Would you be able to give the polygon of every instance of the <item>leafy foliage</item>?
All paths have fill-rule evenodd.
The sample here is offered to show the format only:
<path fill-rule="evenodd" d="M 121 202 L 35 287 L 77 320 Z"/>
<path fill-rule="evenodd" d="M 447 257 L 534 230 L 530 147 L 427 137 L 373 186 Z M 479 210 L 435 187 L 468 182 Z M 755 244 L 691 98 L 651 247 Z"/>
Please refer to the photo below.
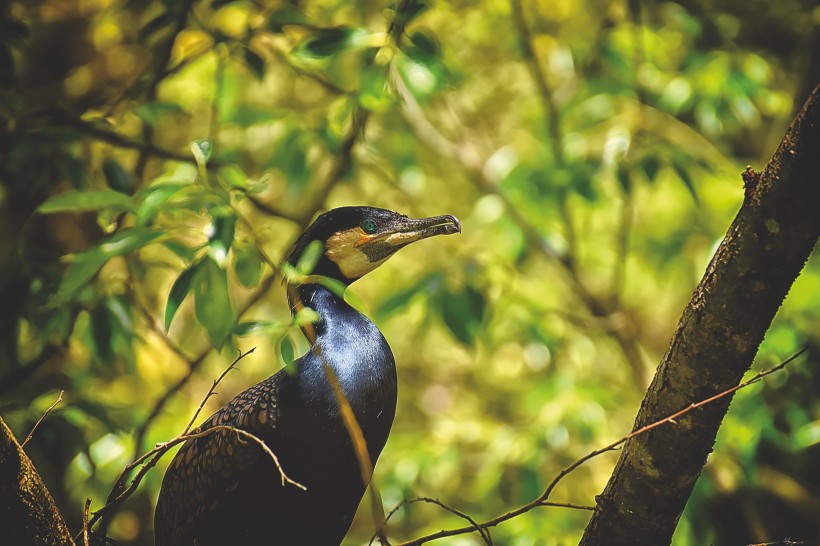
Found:
<path fill-rule="evenodd" d="M 567 463 L 629 431 L 651 369 L 663 353 L 677 318 L 743 197 L 739 174 L 746 164 L 763 165 L 810 78 L 807 25 L 792 24 L 807 17 L 798 0 L 774 3 L 764 32 L 746 4 L 603 2 L 366 3 L 134 2 L 64 5 L 48 0 L 33 8 L 15 0 L 0 7 L 0 257 L 0 289 L 5 311 L 0 319 L 0 410 L 18 434 L 28 429 L 63 388 L 67 399 L 36 432 L 29 451 L 75 530 L 87 496 L 99 509 L 120 469 L 148 446 L 178 434 L 235 348 L 260 347 L 206 404 L 210 410 L 297 357 L 307 346 L 298 329 L 316 317 L 290 316 L 279 280 L 310 274 L 321 249 L 306 253 L 294 268 L 282 263 L 295 237 L 319 210 L 347 204 L 373 204 L 416 215 L 455 213 L 465 226 L 463 236 L 411 246 L 345 295 L 376 320 L 396 354 L 402 390 L 396 424 L 375 476 L 387 508 L 416 494 L 434 496 L 478 519 L 490 518 L 537 496 L 546 482 Z M 675 539 L 680 544 L 765 542 L 786 537 L 817 540 L 813 467 L 818 444 L 815 366 L 796 366 L 737 398 Z M 762 365 L 783 359 L 807 342 L 816 360 L 820 270 L 815 258 L 795 285 L 759 354 Z M 578 539 L 588 514 L 545 507 L 492 530 L 498 544 L 564 544 Z M 110 534 L 125 544 L 151 544 L 151 505 L 162 475 L 154 470 L 111 522 Z M 410 504 L 392 517 L 388 532 L 399 540 L 464 522 L 430 504 Z M 555 492 L 555 500 L 591 505 L 611 471 L 611 459 L 588 463 Z M 349 544 L 366 543 L 374 528 L 364 509 L 348 537 Z"/>

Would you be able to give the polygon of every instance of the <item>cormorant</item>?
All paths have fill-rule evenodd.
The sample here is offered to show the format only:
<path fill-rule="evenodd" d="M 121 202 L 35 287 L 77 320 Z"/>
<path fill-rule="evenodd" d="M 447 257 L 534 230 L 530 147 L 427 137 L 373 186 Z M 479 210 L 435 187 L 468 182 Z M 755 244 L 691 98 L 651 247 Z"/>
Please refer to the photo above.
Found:
<path fill-rule="evenodd" d="M 306 305 L 318 314 L 316 322 L 302 328 L 312 345 L 309 351 L 294 363 L 293 372 L 284 369 L 236 396 L 196 429 L 200 431 L 219 425 L 237 427 L 258 436 L 276 454 L 286 475 L 307 487 L 283 486 L 278 469 L 260 446 L 226 430 L 187 441 L 175 456 L 164 477 L 155 513 L 155 546 L 222 545 L 339 545 L 347 532 L 366 487 L 349 432 L 340 413 L 340 404 L 325 366 L 333 371 L 362 431 L 373 466 L 386 442 L 396 410 L 397 384 L 395 362 L 389 345 L 374 324 L 332 291 L 310 277 L 301 284 L 288 284 L 288 297 L 292 312 Z M 436 235 L 460 232 L 460 222 L 452 215 L 415 219 L 384 209 L 368 207 L 343 207 L 321 214 L 298 239 L 287 261 L 294 266 L 310 242 L 318 240 L 325 246 L 313 273 L 348 285 L 385 262 L 393 253 L 410 243 Z"/>

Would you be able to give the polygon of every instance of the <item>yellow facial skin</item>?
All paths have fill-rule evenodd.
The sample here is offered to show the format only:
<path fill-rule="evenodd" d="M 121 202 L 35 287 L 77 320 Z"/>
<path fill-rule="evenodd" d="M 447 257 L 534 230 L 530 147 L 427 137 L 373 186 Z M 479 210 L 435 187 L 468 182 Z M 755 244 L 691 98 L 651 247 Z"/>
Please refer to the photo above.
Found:
<path fill-rule="evenodd" d="M 336 264 L 341 272 L 349 279 L 356 279 L 361 277 L 380 266 L 388 259 L 390 254 L 376 261 L 371 261 L 371 257 L 362 250 L 363 245 L 373 242 L 378 236 L 366 234 L 361 228 L 357 227 L 348 230 L 337 232 L 327 239 L 325 247 L 328 258 Z"/>
<path fill-rule="evenodd" d="M 378 267 L 397 251 L 408 244 L 437 235 L 460 232 L 460 225 L 454 216 L 446 215 L 437 217 L 418 219 L 410 219 L 403 216 L 385 226 L 375 233 L 368 233 L 360 226 L 339 231 L 330 236 L 325 243 L 325 256 L 336 264 L 342 274 L 351 281 L 360 278 Z"/>

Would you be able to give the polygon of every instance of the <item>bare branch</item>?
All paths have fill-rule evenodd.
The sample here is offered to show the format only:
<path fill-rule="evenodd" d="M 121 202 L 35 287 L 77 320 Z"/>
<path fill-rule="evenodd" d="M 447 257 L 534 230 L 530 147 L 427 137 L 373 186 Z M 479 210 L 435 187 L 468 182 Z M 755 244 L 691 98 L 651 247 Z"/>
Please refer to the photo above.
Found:
<path fill-rule="evenodd" d="M 85 502 L 83 514 L 83 530 L 82 528 L 83 542 L 84 546 L 89 546 L 89 511 L 92 500 L 88 497 Z"/>
<path fill-rule="evenodd" d="M 50 405 L 43 414 L 34 425 L 29 433 L 22 443 L 20 447 L 25 447 L 25 446 L 31 438 L 37 428 L 40 424 L 48 415 L 62 400 L 62 398 L 65 390 L 61 390 L 55 402 Z"/>
<path fill-rule="evenodd" d="M 214 380 L 211 387 L 206 395 L 203 399 L 189 422 L 183 432 L 183 435 L 189 432 L 208 400 L 215 394 L 215 390 L 218 385 L 224 378 L 238 363 L 242 359 L 255 351 L 255 346 L 244 353 L 240 352 L 238 356 L 234 360 L 221 374 L 218 378 Z"/>

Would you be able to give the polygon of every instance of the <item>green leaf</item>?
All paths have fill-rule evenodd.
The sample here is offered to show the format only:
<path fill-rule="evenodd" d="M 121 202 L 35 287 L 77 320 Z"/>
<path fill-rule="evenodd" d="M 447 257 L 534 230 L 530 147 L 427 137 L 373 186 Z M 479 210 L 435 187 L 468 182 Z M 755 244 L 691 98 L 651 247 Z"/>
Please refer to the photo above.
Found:
<path fill-rule="evenodd" d="M 244 54 L 244 58 L 245 62 L 253 74 L 255 75 L 258 80 L 263 80 L 265 73 L 265 63 L 261 56 L 249 49 L 245 49 Z"/>
<path fill-rule="evenodd" d="M 211 156 L 213 149 L 212 143 L 206 139 L 198 139 L 191 143 L 190 147 L 198 166 L 202 169 L 204 168 Z"/>
<path fill-rule="evenodd" d="M 309 307 L 303 307 L 297 311 L 294 317 L 294 323 L 299 326 L 304 326 L 310 324 L 314 324 L 320 321 L 320 317 L 318 313 L 313 309 Z"/>
<path fill-rule="evenodd" d="M 133 186 L 133 180 L 130 174 L 115 160 L 111 158 L 107 158 L 103 161 L 102 168 L 107 183 L 110 188 L 124 194 L 130 194 Z"/>
<path fill-rule="evenodd" d="M 691 195 L 694 201 L 697 203 L 699 202 L 699 197 L 693 180 L 691 174 L 686 165 L 684 165 L 682 161 L 674 161 L 672 165 L 678 176 L 685 186 Z"/>
<path fill-rule="evenodd" d="M 230 207 L 216 207 L 211 210 L 212 218 L 213 233 L 209 237 L 209 244 L 212 255 L 220 265 L 224 262 L 227 257 L 228 251 L 233 243 L 235 232 L 237 217 Z"/>
<path fill-rule="evenodd" d="M 237 336 L 244 336 L 264 334 L 270 334 L 283 328 L 283 324 L 270 321 L 249 321 L 247 322 L 243 322 L 236 325 L 233 332 Z"/>
<path fill-rule="evenodd" d="M 361 86 L 359 90 L 358 97 L 359 103 L 368 110 L 378 112 L 382 112 L 386 111 L 397 101 L 397 97 L 388 84 L 387 71 L 381 66 L 374 65 L 366 68 L 362 73 L 361 80 Z"/>
<path fill-rule="evenodd" d="M 43 214 L 48 214 L 62 212 L 74 212 L 94 210 L 105 208 L 116 208 L 128 211 L 133 209 L 133 202 L 131 197 L 120 192 L 110 189 L 104 190 L 82 191 L 69 191 L 52 197 L 36 209 Z"/>
<path fill-rule="evenodd" d="M 206 257 L 197 271 L 195 286 L 195 316 L 205 329 L 212 343 L 217 349 L 221 349 L 233 330 L 236 322 L 235 314 L 230 300 L 226 270 L 220 267 L 211 257 Z"/>
<path fill-rule="evenodd" d="M 646 177 L 649 182 L 654 182 L 656 179 L 661 166 L 661 162 L 657 156 L 652 155 L 643 157 L 639 162 L 638 167 L 643 170 Z"/>
<path fill-rule="evenodd" d="M 206 246 L 206 244 L 201 244 L 194 247 L 189 247 L 184 244 L 177 241 L 170 241 L 163 241 L 162 244 L 186 263 L 188 263 L 192 261 L 198 251 Z"/>
<path fill-rule="evenodd" d="M 248 188 L 249 185 L 248 178 L 244 171 L 237 165 L 232 163 L 222 166 L 218 170 L 218 176 L 231 188 Z"/>
<path fill-rule="evenodd" d="M 76 291 L 94 277 L 107 261 L 110 256 L 105 254 L 99 248 L 95 248 L 86 252 L 74 255 L 72 261 L 66 271 L 61 280 L 57 293 L 56 299 L 58 303 L 62 303 L 71 299 Z"/>
<path fill-rule="evenodd" d="M 288 190 L 294 194 L 300 193 L 310 181 L 311 175 L 307 160 L 307 153 L 308 145 L 305 131 L 298 128 L 292 128 L 279 142 L 268 166 L 272 166 L 280 170 L 288 182 Z"/>
<path fill-rule="evenodd" d="M 324 246 L 322 242 L 318 240 L 314 240 L 308 244 L 300 256 L 296 266 L 297 273 L 303 275 L 308 275 L 312 273 L 316 266 L 324 250 Z"/>
<path fill-rule="evenodd" d="M 111 323 L 107 309 L 101 305 L 94 308 L 90 313 L 91 329 L 91 333 L 98 359 L 104 363 L 113 359 L 112 342 L 112 334 Z"/>
<path fill-rule="evenodd" d="M 180 191 L 190 186 L 190 184 L 184 183 L 171 183 L 167 184 L 157 184 L 150 186 L 140 193 L 142 200 L 137 208 L 136 215 L 136 223 L 139 225 L 147 225 L 151 223 L 156 216 L 163 208 L 170 198 Z"/>
<path fill-rule="evenodd" d="M 166 305 L 164 321 L 165 330 L 168 331 L 175 315 L 184 300 L 187 296 L 191 289 L 192 281 L 194 278 L 197 270 L 200 266 L 202 261 L 193 264 L 180 274 L 173 284 L 170 291 Z"/>
<path fill-rule="evenodd" d="M 616 178 L 624 193 L 624 194 L 628 195 L 632 192 L 631 176 L 631 172 L 629 168 L 622 164 L 619 164 L 616 170 Z"/>
<path fill-rule="evenodd" d="M 287 370 L 291 373 L 294 371 L 293 364 L 295 360 L 295 346 L 289 335 L 287 334 L 283 336 L 279 346 L 279 355 L 281 361 Z"/>
<path fill-rule="evenodd" d="M 133 113 L 145 123 L 150 126 L 155 126 L 160 119 L 167 116 L 184 114 L 185 110 L 177 103 L 154 101 L 145 103 L 134 109 Z"/>
<path fill-rule="evenodd" d="M 431 63 L 439 59 L 441 54 L 441 48 L 437 40 L 432 35 L 420 31 L 412 33 L 409 37 L 413 47 L 408 49 L 407 54 L 413 58 L 426 64 Z"/>
<path fill-rule="evenodd" d="M 162 235 L 162 232 L 139 226 L 137 227 L 124 229 L 116 233 L 104 242 L 99 245 L 99 249 L 105 256 L 110 257 L 118 256 L 123 254 L 140 248 L 154 241 Z"/>
<path fill-rule="evenodd" d="M 248 288 L 253 288 L 258 284 L 261 277 L 263 267 L 262 257 L 258 249 L 255 245 L 236 245 L 233 247 L 234 255 L 234 268 L 237 278 L 242 285 Z"/>
<path fill-rule="evenodd" d="M 470 286 L 465 286 L 461 292 L 443 292 L 442 297 L 442 319 L 455 338 L 466 345 L 473 345 L 484 316 L 486 304 L 483 294 Z"/>
<path fill-rule="evenodd" d="M 311 36 L 297 46 L 293 53 L 295 57 L 322 59 L 349 50 L 360 49 L 369 45 L 371 33 L 364 29 L 352 27 L 341 26 L 318 30 Z"/>

